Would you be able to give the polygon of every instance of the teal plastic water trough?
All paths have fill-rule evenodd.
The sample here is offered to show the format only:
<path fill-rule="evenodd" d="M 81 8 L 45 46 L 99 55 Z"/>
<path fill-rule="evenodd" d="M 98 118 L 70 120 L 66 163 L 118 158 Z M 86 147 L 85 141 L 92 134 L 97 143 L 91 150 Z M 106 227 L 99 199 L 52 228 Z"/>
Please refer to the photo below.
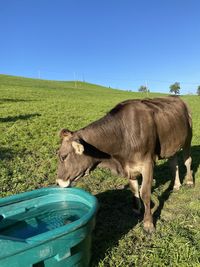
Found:
<path fill-rule="evenodd" d="M 91 237 L 95 222 L 95 216 L 98 204 L 96 198 L 90 194 L 80 189 L 74 188 L 45 188 L 0 199 L 0 267 L 7 267 L 73 267 L 77 266 L 84 267 L 89 266 L 91 251 Z"/>

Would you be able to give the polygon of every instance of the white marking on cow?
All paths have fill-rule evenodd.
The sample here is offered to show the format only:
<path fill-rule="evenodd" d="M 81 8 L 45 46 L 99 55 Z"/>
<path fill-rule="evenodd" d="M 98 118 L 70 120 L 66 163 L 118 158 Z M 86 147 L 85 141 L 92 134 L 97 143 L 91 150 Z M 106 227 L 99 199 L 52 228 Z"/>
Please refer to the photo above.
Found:
<path fill-rule="evenodd" d="M 71 181 L 70 180 L 64 181 L 60 179 L 57 179 L 56 181 L 59 186 L 63 188 L 69 187 L 71 183 Z"/>

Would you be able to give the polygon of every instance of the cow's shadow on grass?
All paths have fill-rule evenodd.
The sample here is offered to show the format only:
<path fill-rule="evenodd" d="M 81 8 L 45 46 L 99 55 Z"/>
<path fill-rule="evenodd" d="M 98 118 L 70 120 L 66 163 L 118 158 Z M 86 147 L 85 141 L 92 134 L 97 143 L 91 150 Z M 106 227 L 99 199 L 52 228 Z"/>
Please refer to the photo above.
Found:
<path fill-rule="evenodd" d="M 104 258 L 107 250 L 117 245 L 120 238 L 126 234 L 140 222 L 141 222 L 144 216 L 137 216 L 133 213 L 133 209 L 132 194 L 130 190 L 126 188 L 122 189 L 109 190 L 104 192 L 96 195 L 100 205 L 99 210 L 97 214 L 96 221 L 96 226 L 94 232 L 92 252 L 92 266 L 95 266 L 100 260 Z M 155 185 L 153 186 L 152 191 L 156 190 L 159 187 L 163 186 L 167 183 L 167 188 L 163 190 L 158 198 L 158 205 L 154 213 L 154 221 L 155 225 L 159 218 L 165 202 L 167 201 L 173 191 L 173 183 L 171 174 L 168 162 L 167 161 L 162 164 L 155 167 L 154 170 Z M 191 150 L 192 157 L 193 161 L 192 166 L 194 177 L 200 164 L 200 146 L 193 146 Z M 185 175 L 186 170 L 182 158 L 182 153 L 179 153 L 179 158 L 180 178 L 182 183 Z"/>
<path fill-rule="evenodd" d="M 36 100 L 28 99 L 24 99 L 14 98 L 16 99 L 12 98 L 0 98 L 0 104 L 9 103 L 25 102 L 29 102 L 34 101 Z"/>
<path fill-rule="evenodd" d="M 9 160 L 13 158 L 14 154 L 13 150 L 9 148 L 4 148 L 0 147 L 0 160 Z"/>
<path fill-rule="evenodd" d="M 0 122 L 16 122 L 18 120 L 27 120 L 31 118 L 40 116 L 42 115 L 38 113 L 34 113 L 32 114 L 28 114 L 13 116 L 9 116 L 4 118 L 0 118 Z"/>
<path fill-rule="evenodd" d="M 100 205 L 99 210 L 97 214 L 96 221 L 96 226 L 94 232 L 93 238 L 92 255 L 92 266 L 99 262 L 103 258 L 105 253 L 108 248 L 115 246 L 120 238 L 136 225 L 137 225 L 140 220 L 137 216 L 134 216 L 133 211 L 133 206 L 131 205 L 132 201 L 132 194 L 130 190 L 124 189 L 117 189 L 113 190 L 109 190 L 104 192 L 97 195 L 96 196 Z"/>

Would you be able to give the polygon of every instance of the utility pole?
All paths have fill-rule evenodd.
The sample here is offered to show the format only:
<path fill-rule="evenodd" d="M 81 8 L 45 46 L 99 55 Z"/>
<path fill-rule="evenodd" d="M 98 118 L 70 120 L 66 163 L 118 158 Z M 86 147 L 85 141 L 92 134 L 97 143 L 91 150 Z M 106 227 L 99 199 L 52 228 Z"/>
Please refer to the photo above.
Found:
<path fill-rule="evenodd" d="M 74 71 L 74 76 L 75 88 L 77 88 L 76 73 Z"/>
<path fill-rule="evenodd" d="M 149 97 L 149 90 L 147 86 L 147 81 L 145 81 L 145 85 L 147 90 L 146 95 L 147 93 L 147 97 Z"/>

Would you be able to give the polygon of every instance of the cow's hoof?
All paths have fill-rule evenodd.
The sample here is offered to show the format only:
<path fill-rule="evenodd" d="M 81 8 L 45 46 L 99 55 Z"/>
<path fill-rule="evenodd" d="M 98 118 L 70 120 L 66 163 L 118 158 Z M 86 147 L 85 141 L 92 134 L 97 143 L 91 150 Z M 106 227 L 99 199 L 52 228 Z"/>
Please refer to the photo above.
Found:
<path fill-rule="evenodd" d="M 181 184 L 176 184 L 178 185 L 174 185 L 173 190 L 174 192 L 175 190 L 175 192 L 179 190 L 181 186 Z"/>
<path fill-rule="evenodd" d="M 187 187 L 194 187 L 194 182 L 192 181 L 186 181 L 185 184 Z"/>
<path fill-rule="evenodd" d="M 193 187 L 194 185 L 193 175 L 193 171 L 190 171 L 190 173 L 186 175 L 184 181 L 184 185 L 188 187 Z"/>
<path fill-rule="evenodd" d="M 155 232 L 155 228 L 152 222 L 144 222 L 144 223 L 143 227 L 145 232 L 149 234 L 151 234 Z"/>

